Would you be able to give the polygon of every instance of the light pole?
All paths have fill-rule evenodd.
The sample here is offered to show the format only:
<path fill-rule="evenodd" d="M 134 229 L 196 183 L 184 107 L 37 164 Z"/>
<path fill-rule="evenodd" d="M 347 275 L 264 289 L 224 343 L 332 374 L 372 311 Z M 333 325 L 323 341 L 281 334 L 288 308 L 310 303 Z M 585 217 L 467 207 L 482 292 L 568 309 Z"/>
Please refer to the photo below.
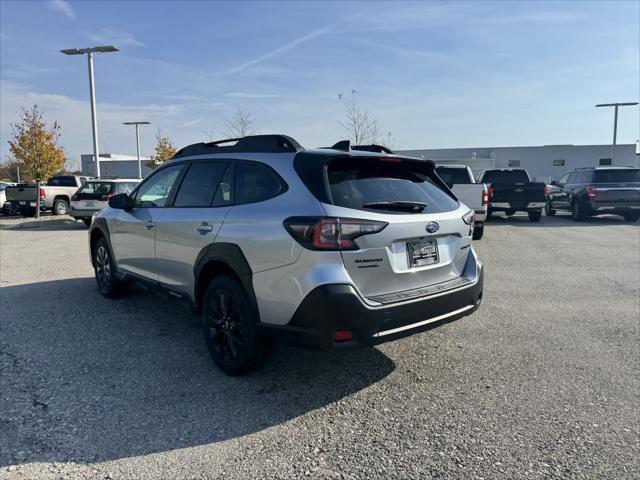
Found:
<path fill-rule="evenodd" d="M 616 150 L 617 130 L 618 108 L 621 106 L 633 106 L 638 105 L 638 102 L 626 102 L 622 103 L 618 103 L 598 104 L 594 107 L 615 107 L 614 120 L 613 140 L 612 153 L 612 165 L 615 165 Z"/>
<path fill-rule="evenodd" d="M 139 172 L 138 178 L 143 178 L 142 173 L 140 153 L 139 130 L 139 125 L 150 125 L 150 122 L 146 121 L 139 121 L 135 122 L 123 122 L 123 125 L 135 125 L 136 135 L 137 156 L 138 164 L 138 174 Z"/>
<path fill-rule="evenodd" d="M 87 54 L 88 61 L 89 83 L 91 109 L 94 157 L 96 164 L 96 171 L 97 177 L 100 177 L 99 152 L 98 149 L 98 141 L 97 122 L 96 111 L 95 90 L 93 68 L 93 53 L 97 52 L 102 53 L 116 52 L 119 50 L 113 46 L 99 46 L 95 47 L 79 49 L 64 49 L 59 51 L 66 55 L 78 55 Z"/>

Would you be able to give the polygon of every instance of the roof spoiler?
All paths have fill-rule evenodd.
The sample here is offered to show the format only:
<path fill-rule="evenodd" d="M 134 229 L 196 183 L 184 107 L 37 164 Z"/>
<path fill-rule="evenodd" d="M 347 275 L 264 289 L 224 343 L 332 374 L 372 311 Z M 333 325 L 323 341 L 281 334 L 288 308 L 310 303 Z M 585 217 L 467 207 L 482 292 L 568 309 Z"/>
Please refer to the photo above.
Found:
<path fill-rule="evenodd" d="M 365 145 L 351 145 L 351 142 L 348 140 L 343 140 L 338 142 L 331 147 L 323 147 L 336 150 L 349 151 L 365 151 L 377 153 L 382 153 L 393 154 L 394 152 L 390 149 L 384 146 L 375 144 Z"/>

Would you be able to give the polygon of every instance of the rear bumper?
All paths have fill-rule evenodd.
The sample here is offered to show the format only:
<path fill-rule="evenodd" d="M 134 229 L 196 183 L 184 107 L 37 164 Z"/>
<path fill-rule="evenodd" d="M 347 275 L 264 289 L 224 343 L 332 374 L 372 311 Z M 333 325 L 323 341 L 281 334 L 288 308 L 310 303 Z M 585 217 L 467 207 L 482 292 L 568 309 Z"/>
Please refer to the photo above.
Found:
<path fill-rule="evenodd" d="M 603 212 L 609 211 L 611 212 L 615 211 L 622 212 L 635 212 L 640 211 L 640 201 L 604 201 L 590 200 L 589 205 L 592 211 Z"/>
<path fill-rule="evenodd" d="M 95 213 L 99 211 L 99 209 L 77 209 L 72 207 L 74 206 L 71 206 L 69 210 L 69 215 L 75 218 L 77 218 L 92 217 Z"/>
<path fill-rule="evenodd" d="M 435 293 L 403 302 L 373 305 L 362 298 L 352 285 L 344 284 L 329 284 L 318 286 L 308 294 L 299 306 L 289 324 L 282 326 L 260 324 L 262 334 L 278 342 L 315 349 L 328 350 L 335 348 L 344 348 L 375 345 L 414 334 L 460 318 L 472 313 L 480 306 L 483 289 L 483 268 L 473 255 L 469 255 L 474 263 L 474 277 L 462 287 Z M 354 340 L 335 342 L 334 335 L 336 330 L 350 330 Z"/>
<path fill-rule="evenodd" d="M 542 201 L 540 202 L 526 202 L 520 203 L 498 202 L 493 202 L 489 204 L 490 210 L 507 210 L 524 211 L 534 209 L 539 209 L 544 208 L 546 202 Z"/>

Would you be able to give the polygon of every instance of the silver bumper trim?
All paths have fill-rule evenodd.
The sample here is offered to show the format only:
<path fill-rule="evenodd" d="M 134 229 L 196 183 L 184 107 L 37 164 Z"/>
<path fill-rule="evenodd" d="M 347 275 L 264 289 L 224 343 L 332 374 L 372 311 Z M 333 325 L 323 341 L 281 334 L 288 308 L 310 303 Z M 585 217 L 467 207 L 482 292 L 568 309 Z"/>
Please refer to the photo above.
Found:
<path fill-rule="evenodd" d="M 381 337 L 393 334 L 418 327 L 457 315 L 461 313 L 469 310 L 474 308 L 474 305 L 468 305 L 466 306 L 451 312 L 415 323 L 388 330 L 382 331 L 375 334 L 374 333 L 374 337 Z"/>

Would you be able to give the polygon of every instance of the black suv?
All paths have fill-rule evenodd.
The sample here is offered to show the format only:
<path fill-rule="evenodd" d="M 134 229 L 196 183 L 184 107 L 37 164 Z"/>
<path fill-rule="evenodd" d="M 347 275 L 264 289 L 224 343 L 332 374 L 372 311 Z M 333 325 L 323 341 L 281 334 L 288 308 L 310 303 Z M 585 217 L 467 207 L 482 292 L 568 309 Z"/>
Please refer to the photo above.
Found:
<path fill-rule="evenodd" d="M 640 217 L 640 169 L 629 167 L 618 167 L 592 168 L 579 168 L 567 173 L 552 183 L 548 188 L 545 210 L 546 215 L 553 216 L 558 209 L 570 211 L 574 220 L 579 221 L 585 220 L 591 216 L 602 214 L 615 214 L 623 216 L 627 221 L 637 221 Z"/>

